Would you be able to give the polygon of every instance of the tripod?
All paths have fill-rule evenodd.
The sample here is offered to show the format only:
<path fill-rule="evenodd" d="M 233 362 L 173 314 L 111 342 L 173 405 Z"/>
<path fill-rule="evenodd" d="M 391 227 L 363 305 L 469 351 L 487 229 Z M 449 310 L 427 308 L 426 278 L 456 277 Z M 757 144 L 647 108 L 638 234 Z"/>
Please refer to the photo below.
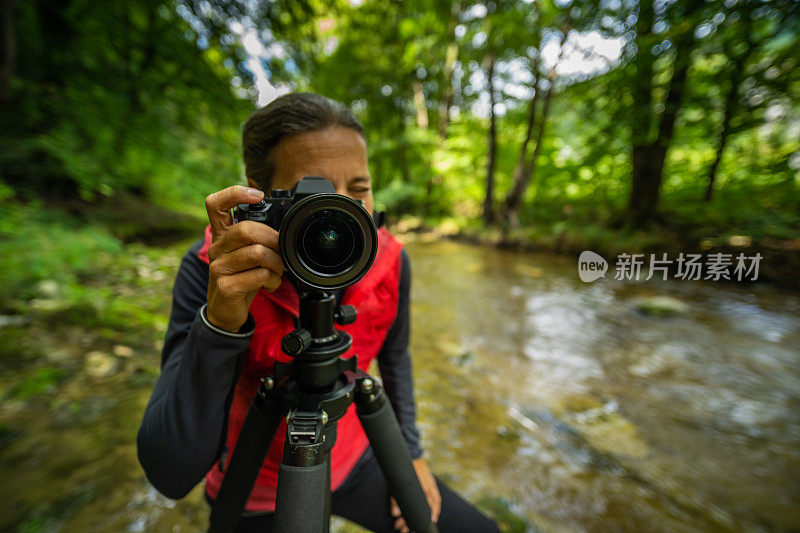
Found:
<path fill-rule="evenodd" d="M 330 452 L 336 440 L 336 422 L 355 400 L 358 415 L 376 458 L 409 528 L 419 533 L 437 533 L 437 528 L 430 520 L 430 509 L 413 467 L 411 457 L 390 403 L 379 384 L 369 374 L 357 368 L 357 358 L 340 358 L 353 345 L 350 335 L 335 328 L 334 322 L 343 326 L 355 322 L 357 312 L 353 306 L 337 306 L 334 295 L 323 291 L 303 291 L 300 295 L 300 310 L 296 328 L 282 339 L 281 349 L 294 359 L 288 363 L 276 362 L 273 375 L 264 378 L 250 406 L 211 515 L 209 533 L 231 532 L 238 522 L 282 417 L 286 416 L 287 430 L 283 457 L 278 472 L 275 525 L 277 532 L 319 533 L 328 532 L 331 508 L 330 473 Z"/>

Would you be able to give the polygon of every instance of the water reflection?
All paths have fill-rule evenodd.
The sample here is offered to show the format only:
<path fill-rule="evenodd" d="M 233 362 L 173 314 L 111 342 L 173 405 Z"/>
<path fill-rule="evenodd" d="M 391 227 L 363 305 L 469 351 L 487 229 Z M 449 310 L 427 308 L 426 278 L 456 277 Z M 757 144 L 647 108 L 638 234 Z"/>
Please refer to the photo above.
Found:
<path fill-rule="evenodd" d="M 573 261 L 445 243 L 409 245 L 415 274 L 413 343 L 425 437 L 435 469 L 477 500 L 492 495 L 515 503 L 531 523 L 547 529 L 609 530 L 788 529 L 800 527 L 798 475 L 800 471 L 800 351 L 800 313 L 797 296 L 760 286 L 757 293 L 723 284 L 676 282 L 625 284 L 608 280 L 586 285 L 578 280 Z M 637 312 L 638 301 L 656 296 L 672 298 L 682 309 L 675 316 L 656 318 Z"/>

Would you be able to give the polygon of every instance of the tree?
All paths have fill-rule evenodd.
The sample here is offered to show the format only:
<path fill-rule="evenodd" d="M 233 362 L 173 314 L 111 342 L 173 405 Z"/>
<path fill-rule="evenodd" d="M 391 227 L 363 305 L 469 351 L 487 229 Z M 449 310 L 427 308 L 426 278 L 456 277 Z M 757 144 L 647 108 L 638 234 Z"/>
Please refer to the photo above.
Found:
<path fill-rule="evenodd" d="M 704 6 L 703 0 L 686 0 L 663 7 L 663 12 L 656 13 L 655 2 L 644 0 L 638 3 L 638 14 L 632 46 L 635 54 L 628 65 L 628 90 L 632 98 L 632 107 L 630 117 L 632 184 L 627 210 L 628 221 L 638 225 L 644 223 L 652 217 L 658 205 L 665 159 L 672 139 L 686 84 L 698 15 Z M 664 38 L 655 32 L 655 22 L 670 26 Z M 659 57 L 671 56 L 671 64 L 667 66 L 656 64 Z M 656 77 L 666 77 L 667 82 L 661 85 L 656 81 Z M 664 52 L 665 40 L 669 41 L 668 52 Z M 666 94 L 663 98 L 658 97 L 659 93 Z"/>
<path fill-rule="evenodd" d="M 494 190 L 497 141 L 496 123 L 497 119 L 495 109 L 496 102 L 494 84 L 494 71 L 496 58 L 493 51 L 490 50 L 485 57 L 486 71 L 489 99 L 489 109 L 490 121 L 488 133 L 488 149 L 486 173 L 486 192 L 483 204 L 483 216 L 484 222 L 488 225 L 492 223 L 495 217 L 494 212 L 493 192 Z"/>
<path fill-rule="evenodd" d="M 513 183 L 505 197 L 499 215 L 500 221 L 505 225 L 519 226 L 519 214 L 527 191 L 536 170 L 536 162 L 541 151 L 556 80 L 557 69 L 564 52 L 564 44 L 571 29 L 571 16 L 568 9 L 562 10 L 552 5 L 541 5 L 536 15 L 537 28 L 532 35 L 533 39 L 530 44 L 536 48 L 536 55 L 531 60 L 531 71 L 533 94 L 529 106 L 527 123 L 514 170 Z M 543 38 L 546 33 L 559 49 L 558 56 L 545 77 L 540 71 L 543 67 L 542 48 L 546 43 Z M 534 146 L 533 153 L 529 158 L 528 151 L 532 140 Z M 537 117 L 539 119 L 535 138 L 533 135 Z M 540 100 L 542 106 L 536 107 Z"/>
<path fill-rule="evenodd" d="M 535 86 L 535 94 L 531 101 L 526 132 L 514 172 L 514 183 L 505 198 L 501 214 L 501 221 L 506 225 L 519 226 L 519 213 L 522 206 L 524 197 L 535 172 L 537 160 L 541 151 L 554 89 L 557 73 L 557 68 L 563 54 L 565 41 L 570 30 L 569 23 L 566 23 L 556 38 L 559 49 L 558 57 L 544 80 L 540 75 L 536 66 L 534 72 Z M 531 140 L 536 117 L 536 105 L 540 94 L 544 94 L 539 119 L 533 153 L 528 161 L 527 156 L 527 150 Z M 534 64 L 538 66 L 539 58 L 538 54 Z"/>
<path fill-rule="evenodd" d="M 737 7 L 747 6 L 747 8 L 733 12 L 739 14 L 740 24 L 736 25 L 734 39 L 739 42 L 734 42 L 730 39 L 724 39 L 722 43 L 723 54 L 728 58 L 727 79 L 728 86 L 725 94 L 719 135 L 713 161 L 708 171 L 706 192 L 703 199 L 707 202 L 711 200 L 719 164 L 722 158 L 731 130 L 731 119 L 737 113 L 740 106 L 740 86 L 745 76 L 747 63 L 754 49 L 754 42 L 751 35 L 752 25 L 752 12 L 753 4 L 749 2 L 741 2 Z"/>
<path fill-rule="evenodd" d="M 0 139 L 5 149 L 0 161 L 3 181 L 28 195 L 43 191 L 56 195 L 92 197 L 98 193 L 108 195 L 119 189 L 141 194 L 156 188 L 169 190 L 168 178 L 189 173 L 191 152 L 237 153 L 235 129 L 252 107 L 252 78 L 243 65 L 246 55 L 230 24 L 234 15 L 263 30 L 273 27 L 273 16 L 241 1 L 164 3 L 160 0 L 138 0 L 111 4 L 101 9 L 88 0 L 65 2 L 40 0 L 19 3 L 14 13 L 14 32 L 4 31 L 4 37 L 25 61 L 18 61 L 0 117 Z M 236 159 L 225 159 L 226 174 L 213 181 L 230 181 L 239 175 Z M 234 95 L 233 78 L 239 81 L 239 95 Z"/>

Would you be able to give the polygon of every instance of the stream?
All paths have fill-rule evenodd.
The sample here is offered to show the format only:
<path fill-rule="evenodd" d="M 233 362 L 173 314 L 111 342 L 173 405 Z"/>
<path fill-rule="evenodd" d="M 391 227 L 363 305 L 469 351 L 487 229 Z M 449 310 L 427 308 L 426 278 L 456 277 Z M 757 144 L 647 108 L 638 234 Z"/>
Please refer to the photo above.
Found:
<path fill-rule="evenodd" d="M 800 529 L 800 295 L 770 286 L 686 281 L 620 282 L 609 278 L 586 284 L 578 279 L 576 259 L 507 251 L 440 240 L 407 242 L 412 262 L 412 347 L 419 425 L 428 462 L 436 474 L 511 531 L 790 531 Z M 198 531 L 206 528 L 208 512 L 199 486 L 185 499 L 175 502 L 160 495 L 147 482 L 136 458 L 135 437 L 141 415 L 158 372 L 161 340 L 168 316 L 171 281 L 187 243 L 142 255 L 141 265 L 104 293 L 108 300 L 95 315 L 42 308 L 29 319 L 1 324 L 2 353 L 0 386 L 0 531 Z M 657 297 L 669 297 L 681 307 L 672 317 L 643 314 L 640 302 Z M 110 327 L 108 316 L 130 317 L 131 327 Z M 361 531 L 337 520 L 334 531 Z M 85 316 L 97 316 L 97 324 L 83 322 Z M 121 301 L 136 309 L 118 310 Z"/>

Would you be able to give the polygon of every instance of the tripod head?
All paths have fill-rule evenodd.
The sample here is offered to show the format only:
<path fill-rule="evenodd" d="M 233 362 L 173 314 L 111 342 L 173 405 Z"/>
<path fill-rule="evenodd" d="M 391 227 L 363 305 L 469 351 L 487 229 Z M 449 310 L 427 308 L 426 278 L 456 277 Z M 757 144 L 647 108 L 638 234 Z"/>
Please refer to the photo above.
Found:
<path fill-rule="evenodd" d="M 351 349 L 352 337 L 346 332 L 336 329 L 335 324 L 344 325 L 353 323 L 356 319 L 357 313 L 355 307 L 347 305 L 339 306 L 333 293 L 316 290 L 300 291 L 299 317 L 296 321 L 296 328 L 282 339 L 281 350 L 295 360 L 288 364 L 276 363 L 276 379 L 286 376 L 294 377 L 300 387 L 310 390 L 324 390 L 333 387 L 338 376 L 345 370 L 355 370 L 355 358 L 345 360 L 338 357 Z"/>

